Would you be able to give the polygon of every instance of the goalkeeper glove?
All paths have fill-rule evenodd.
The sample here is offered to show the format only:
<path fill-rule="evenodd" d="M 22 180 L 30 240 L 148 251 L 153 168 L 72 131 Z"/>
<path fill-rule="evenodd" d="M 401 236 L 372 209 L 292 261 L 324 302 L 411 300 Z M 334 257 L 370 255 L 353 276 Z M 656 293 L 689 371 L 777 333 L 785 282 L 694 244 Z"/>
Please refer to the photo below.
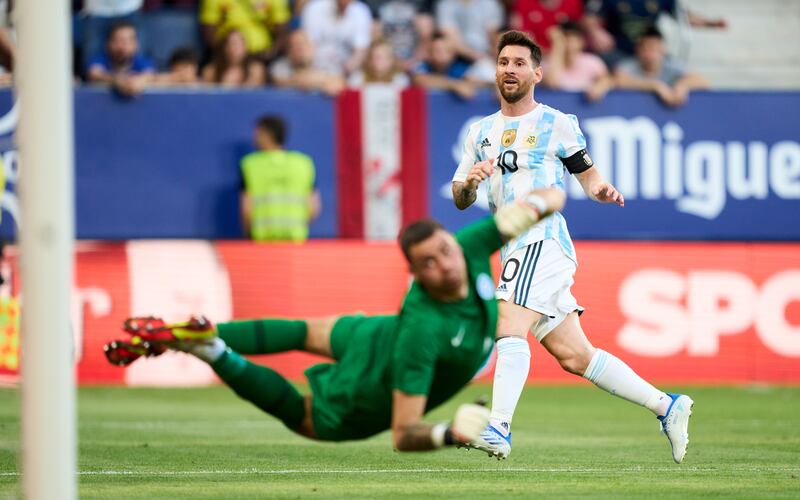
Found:
<path fill-rule="evenodd" d="M 444 445 L 452 445 L 462 443 L 466 443 L 474 441 L 486 427 L 489 421 L 490 410 L 484 406 L 476 404 L 462 404 L 458 409 L 452 422 L 449 426 L 443 423 L 435 426 L 432 431 L 431 438 L 436 447 L 440 447 Z"/>
<path fill-rule="evenodd" d="M 530 194 L 522 200 L 504 206 L 497 210 L 495 217 L 495 223 L 500 233 L 507 237 L 512 238 L 520 235 L 536 223 L 542 218 L 542 214 L 549 213 L 546 201 L 540 196 L 534 194 Z"/>

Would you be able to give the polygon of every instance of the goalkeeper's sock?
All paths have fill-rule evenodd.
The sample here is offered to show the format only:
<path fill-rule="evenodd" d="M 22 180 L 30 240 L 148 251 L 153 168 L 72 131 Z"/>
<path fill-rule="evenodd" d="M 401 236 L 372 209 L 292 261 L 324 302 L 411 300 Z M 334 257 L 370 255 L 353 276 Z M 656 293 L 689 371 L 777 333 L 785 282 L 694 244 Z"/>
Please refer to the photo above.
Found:
<path fill-rule="evenodd" d="M 214 337 L 207 342 L 187 345 L 187 351 L 197 357 L 210 364 L 218 360 L 226 350 L 227 346 L 225 342 L 218 337 Z"/>
<path fill-rule="evenodd" d="M 270 368 L 251 363 L 232 350 L 226 349 L 223 353 L 211 366 L 220 378 L 240 397 L 251 402 L 257 407 L 282 421 L 288 428 L 294 430 L 300 427 L 305 414 L 304 398 L 285 378 Z"/>
<path fill-rule="evenodd" d="M 672 400 L 670 396 L 654 387 L 639 376 L 625 363 L 615 356 L 597 348 L 583 376 L 600 388 L 616 396 L 645 407 L 658 416 L 664 415 L 668 409 Z"/>
<path fill-rule="evenodd" d="M 282 352 L 293 350 L 303 350 L 307 334 L 307 325 L 305 321 L 297 320 L 271 319 L 255 320 L 236 321 L 217 324 L 217 329 L 219 336 L 233 350 L 242 354 L 266 354 Z"/>
<path fill-rule="evenodd" d="M 491 421 L 493 425 L 499 425 L 504 422 L 509 426 L 528 375 L 530 366 L 530 348 L 526 339 L 518 337 L 506 337 L 497 340 L 497 359 L 493 384 L 493 389 L 491 415 Z"/>

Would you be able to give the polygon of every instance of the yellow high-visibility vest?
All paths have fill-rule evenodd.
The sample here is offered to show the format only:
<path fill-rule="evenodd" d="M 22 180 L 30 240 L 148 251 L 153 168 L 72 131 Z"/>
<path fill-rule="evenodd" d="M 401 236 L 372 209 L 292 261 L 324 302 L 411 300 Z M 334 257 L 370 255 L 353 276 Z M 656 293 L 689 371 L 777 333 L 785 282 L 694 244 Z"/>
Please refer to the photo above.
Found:
<path fill-rule="evenodd" d="M 245 190 L 251 201 L 251 222 L 250 237 L 256 241 L 285 241 L 302 242 L 307 238 L 310 212 L 309 200 L 314 188 L 315 171 L 313 162 L 309 156 L 298 152 L 282 150 L 278 151 L 259 151 L 246 155 L 240 163 L 244 180 Z"/>

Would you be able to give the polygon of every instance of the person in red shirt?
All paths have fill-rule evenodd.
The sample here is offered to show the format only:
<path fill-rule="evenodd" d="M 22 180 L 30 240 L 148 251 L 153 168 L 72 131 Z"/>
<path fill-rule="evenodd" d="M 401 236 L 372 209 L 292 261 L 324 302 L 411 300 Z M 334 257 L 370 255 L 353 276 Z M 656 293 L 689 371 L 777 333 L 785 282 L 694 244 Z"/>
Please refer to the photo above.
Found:
<path fill-rule="evenodd" d="M 550 50 L 551 42 L 547 34 L 549 29 L 568 21 L 578 22 L 582 18 L 584 11 L 582 0 L 517 0 L 513 5 L 510 15 L 510 23 L 513 28 L 530 33 L 545 53 Z"/>

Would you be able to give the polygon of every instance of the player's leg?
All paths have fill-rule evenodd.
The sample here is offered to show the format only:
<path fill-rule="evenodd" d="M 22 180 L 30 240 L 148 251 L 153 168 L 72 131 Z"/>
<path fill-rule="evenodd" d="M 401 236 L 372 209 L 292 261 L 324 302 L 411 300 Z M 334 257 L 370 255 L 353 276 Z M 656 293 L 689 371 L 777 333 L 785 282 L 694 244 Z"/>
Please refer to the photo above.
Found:
<path fill-rule="evenodd" d="M 268 367 L 255 364 L 247 360 L 228 347 L 215 359 L 201 358 L 208 362 L 219 378 L 240 397 L 250 402 L 263 411 L 282 421 L 287 428 L 307 437 L 315 437 L 312 421 L 310 417 L 310 397 L 305 397 L 280 374 Z"/>
<path fill-rule="evenodd" d="M 247 360 L 229 346 L 217 333 L 223 332 L 230 337 L 234 345 L 254 353 L 279 352 L 276 346 L 292 349 L 300 348 L 304 345 L 286 343 L 282 337 L 294 336 L 296 343 L 302 328 L 304 343 L 307 338 L 305 322 L 278 320 L 224 323 L 215 327 L 204 317 L 194 317 L 183 323 L 167 324 L 158 318 L 132 318 L 126 321 L 123 328 L 131 337 L 130 342 L 122 341 L 125 346 L 141 347 L 158 355 L 168 349 L 180 350 L 191 354 L 208 363 L 218 376 L 239 396 L 282 421 L 289 429 L 309 437 L 315 437 L 310 411 L 310 398 L 305 398 L 280 374 L 268 367 L 255 364 Z M 318 337 L 323 337 L 326 321 L 311 321 L 314 338 L 321 345 Z M 270 335 L 277 336 L 277 341 L 271 340 Z"/>
<path fill-rule="evenodd" d="M 609 393 L 649 409 L 659 418 L 672 446 L 674 461 L 681 463 L 688 443 L 688 420 L 693 402 L 687 396 L 666 394 L 646 381 L 624 362 L 612 354 L 594 347 L 589 341 L 581 327 L 577 312 L 572 312 L 565 317 L 563 321 L 541 339 L 541 343 L 566 371 L 583 377 Z"/>
<path fill-rule="evenodd" d="M 330 344 L 330 334 L 338 317 L 326 317 L 301 320 L 292 320 L 271 318 L 225 322 L 217 325 L 217 330 L 219 338 L 232 349 L 241 354 L 267 354 L 297 350 L 301 350 L 329 357 L 333 357 Z"/>
<path fill-rule="evenodd" d="M 497 345 L 497 357 L 494 376 L 490 422 L 487 428 L 473 445 L 498 458 L 505 458 L 510 454 L 511 442 L 511 421 L 529 372 L 531 358 L 527 335 L 532 325 L 536 323 L 542 315 L 538 311 L 523 306 L 527 300 L 526 286 L 537 270 L 539 244 L 521 248 L 506 257 L 496 294 L 498 301 Z"/>
<path fill-rule="evenodd" d="M 645 407 L 657 415 L 665 414 L 671 400 L 667 394 L 657 389 L 639 376 L 626 364 L 612 354 L 594 347 L 589 341 L 581 327 L 577 312 L 572 312 L 565 317 L 563 321 L 541 340 L 542 344 L 559 363 L 564 370 L 587 379 L 602 389 L 612 394 Z"/>
<path fill-rule="evenodd" d="M 498 300 L 497 359 L 493 384 L 491 423 L 508 431 L 519 399 L 529 373 L 531 355 L 527 335 L 532 325 L 536 323 L 542 314 L 510 301 L 504 300 Z"/>

